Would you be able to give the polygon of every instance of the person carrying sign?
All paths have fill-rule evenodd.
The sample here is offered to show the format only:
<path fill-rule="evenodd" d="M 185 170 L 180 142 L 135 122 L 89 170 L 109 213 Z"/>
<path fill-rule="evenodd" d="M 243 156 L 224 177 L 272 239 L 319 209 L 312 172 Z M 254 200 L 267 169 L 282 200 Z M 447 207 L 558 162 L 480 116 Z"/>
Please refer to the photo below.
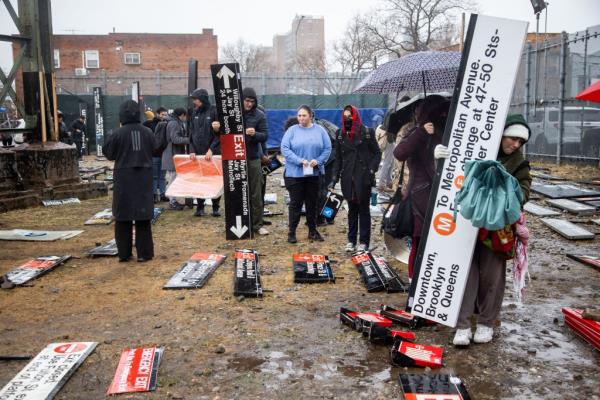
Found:
<path fill-rule="evenodd" d="M 348 241 L 345 250 L 350 253 L 356 249 L 357 234 L 360 229 L 358 250 L 367 250 L 370 245 L 371 224 L 370 207 L 370 200 L 371 188 L 376 184 L 375 175 L 381 160 L 381 151 L 375 137 L 374 130 L 363 125 L 357 108 L 349 104 L 343 110 L 341 119 L 342 126 L 336 133 L 336 153 L 334 171 L 334 179 L 329 186 L 333 187 L 340 178 L 342 193 L 348 204 Z"/>
<path fill-rule="evenodd" d="M 430 193 L 435 174 L 434 155 L 434 148 L 441 143 L 450 103 L 446 98 L 438 95 L 431 95 L 424 99 L 415 110 L 416 127 L 394 148 L 394 155 L 397 160 L 407 162 L 410 172 L 406 195 L 411 197 L 411 205 L 413 212 L 414 220 L 411 252 L 409 258 L 409 278 L 412 278 L 415 259 L 422 231 Z"/>
<path fill-rule="evenodd" d="M 265 114 L 257 108 L 257 96 L 255 90 L 250 87 L 243 88 L 243 115 L 245 126 L 245 136 L 248 170 L 248 177 L 250 198 L 252 225 L 253 231 L 260 235 L 266 235 L 270 232 L 263 225 L 263 214 L 264 206 L 262 196 L 262 185 L 264 177 L 262 173 L 261 158 L 262 152 L 261 143 L 266 142 L 268 137 L 268 133 L 267 122 Z"/>
<path fill-rule="evenodd" d="M 151 227 L 151 221 L 154 215 L 154 208 L 152 188 L 152 153 L 155 144 L 153 134 L 150 129 L 141 125 L 140 120 L 140 112 L 138 103 L 132 100 L 127 100 L 119 106 L 119 118 L 122 126 L 109 136 L 103 146 L 103 152 L 108 160 L 115 161 L 114 172 L 113 205 L 112 211 L 115 219 L 115 238 L 117 246 L 119 260 L 123 262 L 129 261 L 132 255 L 133 224 L 135 221 L 136 235 L 135 244 L 137 252 L 137 262 L 143 262 L 151 260 L 154 255 Z"/>
<path fill-rule="evenodd" d="M 204 89 L 195 89 L 191 95 L 193 107 L 189 120 L 189 127 L 191 139 L 190 148 L 190 153 L 202 155 L 209 161 L 213 155 L 221 155 L 221 149 L 219 136 L 220 124 L 218 120 L 217 111 L 215 107 L 209 103 L 209 98 L 208 91 Z M 221 215 L 219 211 L 221 198 L 220 196 L 212 200 L 212 217 L 218 217 Z M 205 199 L 197 199 L 197 208 L 194 216 L 200 217 L 205 215 L 204 207 Z"/>
<path fill-rule="evenodd" d="M 460 312 L 458 317 L 457 328 L 453 341 L 454 346 L 469 346 L 471 339 L 476 343 L 489 343 L 493 337 L 493 327 L 499 315 L 504 295 L 506 270 L 506 252 L 494 247 L 491 241 L 483 241 L 478 239 L 474 251 Z M 532 179 L 530 173 L 530 167 L 521 150 L 522 145 L 528 141 L 531 131 L 522 115 L 514 114 L 507 117 L 497 160 L 505 167 L 507 171 L 517 179 L 523 195 L 523 201 L 521 206 L 527 202 L 529 198 Z M 435 150 L 436 158 L 446 158 L 450 156 L 448 149 L 444 145 L 438 145 Z M 477 307 L 479 314 L 474 337 L 471 328 L 471 318 L 474 312 Z"/>

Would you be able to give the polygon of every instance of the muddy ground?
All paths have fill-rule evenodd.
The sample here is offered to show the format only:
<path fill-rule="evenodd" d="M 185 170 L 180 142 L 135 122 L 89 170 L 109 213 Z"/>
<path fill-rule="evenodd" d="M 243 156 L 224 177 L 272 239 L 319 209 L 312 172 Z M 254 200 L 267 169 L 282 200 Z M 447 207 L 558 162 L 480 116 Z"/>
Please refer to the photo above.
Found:
<path fill-rule="evenodd" d="M 103 399 L 112 379 L 122 348 L 154 344 L 166 347 L 159 373 L 159 387 L 156 392 L 121 396 L 127 399 L 237 399 L 402 398 L 397 380 L 399 372 L 431 373 L 426 370 L 391 367 L 388 347 L 373 345 L 338 321 L 339 307 L 374 311 L 381 303 L 404 307 L 406 294 L 368 294 L 345 251 L 345 211 L 334 225 L 323 228 L 325 243 L 308 243 L 304 226 L 298 230 L 299 244 L 286 243 L 287 219 L 279 174 L 270 179 L 267 192 L 277 192 L 279 203 L 268 207 L 286 214 L 272 217 L 271 235 L 244 242 L 225 242 L 223 220 L 210 217 L 194 218 L 192 210 L 164 212 L 153 228 L 156 258 L 148 263 L 118 263 L 116 258 L 87 258 L 84 251 L 113 238 L 113 226 L 83 226 L 85 219 L 112 204 L 109 197 L 83 201 L 79 204 L 27 209 L 0 214 L 0 229 L 16 228 L 57 230 L 84 229 L 84 233 L 70 240 L 51 242 L 0 242 L 0 273 L 5 273 L 33 256 L 70 254 L 77 257 L 24 287 L 0 291 L 0 354 L 34 354 L 53 341 L 98 341 L 99 345 L 58 394 L 57 399 Z M 474 399 L 600 399 L 600 353 L 580 339 L 563 322 L 561 307 L 600 306 L 600 272 L 565 257 L 566 252 L 599 254 L 600 240 L 568 241 L 541 224 L 535 217 L 528 218 L 533 237 L 529 248 L 531 279 L 522 304 L 518 304 L 512 294 L 512 282 L 508 279 L 501 326 L 497 327 L 494 342 L 460 350 L 451 346 L 452 330 L 441 326 L 417 330 L 418 342 L 445 347 L 444 366 L 439 372 L 456 374 L 463 378 Z M 217 252 L 229 257 L 202 290 L 162 291 L 162 286 L 195 251 Z M 263 254 L 261 269 L 264 287 L 273 290 L 262 299 L 236 299 L 233 295 L 232 251 L 244 247 L 255 248 Z M 302 285 L 293 283 L 291 254 L 299 251 L 327 254 L 335 261 L 334 270 L 339 280 L 334 284 Z M 536 164 L 549 172 L 580 180 L 600 176 L 599 169 Z M 26 365 L 25 361 L 0 362 L 0 388 Z M 386 256 L 376 220 L 373 244 Z M 583 222 L 586 227 L 600 233 L 586 217 L 569 217 Z M 406 277 L 406 266 L 394 260 L 389 262 Z"/>

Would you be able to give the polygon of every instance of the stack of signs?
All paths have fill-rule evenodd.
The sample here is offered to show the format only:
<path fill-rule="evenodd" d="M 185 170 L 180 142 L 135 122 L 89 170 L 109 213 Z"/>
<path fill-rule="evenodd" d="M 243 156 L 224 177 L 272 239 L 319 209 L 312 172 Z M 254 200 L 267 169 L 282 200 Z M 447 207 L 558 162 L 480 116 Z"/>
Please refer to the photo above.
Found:
<path fill-rule="evenodd" d="M 87 225 L 106 225 L 111 223 L 113 219 L 112 210 L 110 209 L 104 209 L 104 210 L 97 213 L 89 219 L 83 224 Z"/>
<path fill-rule="evenodd" d="M 143 392 L 152 391 L 156 390 L 158 370 L 164 348 L 145 347 L 143 348 L 125 349 L 122 353 L 115 375 L 107 393 L 109 395 L 124 393 Z"/>
<path fill-rule="evenodd" d="M 70 204 L 79 204 L 81 203 L 79 199 L 77 198 L 66 198 L 68 199 L 54 200 L 43 200 L 42 202 L 44 206 L 52 206 Z"/>
<path fill-rule="evenodd" d="M 180 269 L 162 288 L 165 289 L 201 288 L 206 283 L 213 273 L 223 262 L 227 256 L 215 254 L 203 253 L 194 253 L 192 256 Z"/>
<path fill-rule="evenodd" d="M 344 324 L 352 328 L 361 333 L 371 341 L 376 343 L 381 342 L 386 343 L 390 343 L 397 339 L 413 341 L 416 335 L 412 332 L 394 330 L 390 329 L 392 325 L 392 321 L 384 317 L 377 313 L 370 313 L 358 312 L 341 307 L 340 310 L 340 321 Z"/>
<path fill-rule="evenodd" d="M 262 297 L 263 291 L 260 278 L 259 255 L 257 251 L 246 249 L 242 249 L 235 252 L 234 285 L 234 296 L 257 297 Z"/>
<path fill-rule="evenodd" d="M 568 239 L 576 240 L 587 239 L 594 239 L 595 234 L 579 226 L 568 221 L 552 218 L 542 218 L 540 221 L 564 237 Z"/>
<path fill-rule="evenodd" d="M 269 157 L 269 163 L 267 164 L 263 164 L 262 166 L 262 170 L 263 176 L 266 176 L 270 174 L 274 171 L 278 169 L 283 165 L 279 160 L 276 155 L 272 155 L 274 156 Z"/>
<path fill-rule="evenodd" d="M 50 256 L 38 257 L 23 264 L 24 265 L 19 266 L 5 275 L 6 279 L 16 285 L 21 285 L 50 271 L 59 265 L 71 258 L 70 254 L 62 256 Z"/>
<path fill-rule="evenodd" d="M 379 313 L 383 316 L 391 320 L 395 323 L 407 326 L 410 328 L 417 328 L 417 327 L 427 323 L 432 323 L 432 322 L 422 318 L 416 316 L 408 312 L 391 307 L 392 306 L 382 305 Z"/>
<path fill-rule="evenodd" d="M 600 257 L 596 256 L 587 255 L 583 255 L 567 254 L 567 257 L 592 267 L 599 271 L 600 271 Z"/>
<path fill-rule="evenodd" d="M 343 196 L 339 194 L 329 191 L 327 195 L 325 203 L 320 213 L 320 215 L 326 219 L 328 223 L 333 223 L 334 219 L 342 206 L 343 200 Z"/>
<path fill-rule="evenodd" d="M 564 315 L 565 323 L 575 331 L 580 336 L 589 343 L 593 345 L 596 349 L 600 351 L 600 322 L 583 318 L 582 315 L 583 311 L 581 310 L 565 307 L 561 310 Z"/>
<path fill-rule="evenodd" d="M 107 256 L 118 256 L 118 251 L 115 238 L 105 244 L 96 247 L 88 251 L 87 253 L 90 257 Z"/>
<path fill-rule="evenodd" d="M 293 257 L 294 283 L 312 283 L 331 282 L 335 283 L 335 279 L 328 256 L 310 254 L 304 253 L 294 254 Z"/>
<path fill-rule="evenodd" d="M 423 345 L 412 343 L 399 339 L 394 342 L 391 351 L 391 363 L 398 366 L 409 367 L 419 366 L 421 367 L 440 368 L 442 365 L 443 348 L 435 346 Z"/>
<path fill-rule="evenodd" d="M 361 275 L 368 292 L 374 292 L 386 290 L 388 293 L 399 292 L 403 292 L 407 289 L 405 285 L 394 270 L 389 267 L 383 258 L 373 256 L 370 251 L 360 251 L 353 254 L 352 261 L 357 268 Z"/>
<path fill-rule="evenodd" d="M 51 343 L 32 360 L 9 382 L 0 391 L 0 399 L 7 400 L 25 400 L 52 399 L 74 372 L 94 349 L 98 343 L 95 342 L 72 342 L 68 343 Z"/>
<path fill-rule="evenodd" d="M 399 374 L 399 381 L 403 395 L 405 400 L 470 400 L 471 398 L 467 391 L 465 386 L 461 379 L 457 377 L 449 375 L 413 374 Z"/>

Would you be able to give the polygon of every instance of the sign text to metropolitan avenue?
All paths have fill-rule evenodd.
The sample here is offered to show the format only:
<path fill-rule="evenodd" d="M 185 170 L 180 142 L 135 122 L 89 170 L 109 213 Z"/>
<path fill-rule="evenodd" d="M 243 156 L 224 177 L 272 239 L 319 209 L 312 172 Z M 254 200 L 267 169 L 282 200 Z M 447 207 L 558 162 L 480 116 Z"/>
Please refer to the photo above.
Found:
<path fill-rule="evenodd" d="M 249 199 L 248 173 L 242 104 L 242 88 L 238 63 L 218 64 L 211 65 L 211 70 L 217 111 L 222 131 L 220 137 L 222 153 L 226 223 L 226 240 L 248 239 L 252 236 Z"/>
<path fill-rule="evenodd" d="M 528 24 L 524 22 L 472 14 L 451 108 L 446 126 L 444 141 L 450 152 L 450 157 L 444 160 L 443 168 L 439 169 L 431 192 L 425 226 L 416 261 L 415 278 L 412 284 L 407 306 L 413 314 L 453 327 L 457 322 L 478 230 L 458 213 L 454 222 L 454 199 L 463 182 L 465 163 L 470 160 L 483 160 L 496 159 L 510 102 Z"/>

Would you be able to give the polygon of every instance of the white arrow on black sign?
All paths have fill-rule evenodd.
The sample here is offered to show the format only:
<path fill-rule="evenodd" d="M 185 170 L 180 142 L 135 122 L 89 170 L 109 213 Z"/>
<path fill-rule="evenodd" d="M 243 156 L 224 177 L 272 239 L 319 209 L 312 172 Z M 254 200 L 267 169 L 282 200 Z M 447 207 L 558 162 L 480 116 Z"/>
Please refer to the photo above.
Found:
<path fill-rule="evenodd" d="M 242 225 L 242 217 L 238 215 L 237 217 L 236 215 L 236 226 L 233 226 L 229 229 L 239 238 L 241 238 L 249 228 L 245 225 Z"/>
<path fill-rule="evenodd" d="M 224 88 L 229 90 L 230 86 L 230 79 L 234 77 L 235 77 L 235 73 L 229 69 L 226 65 L 223 65 L 223 66 L 216 75 L 218 79 L 223 79 Z"/>

